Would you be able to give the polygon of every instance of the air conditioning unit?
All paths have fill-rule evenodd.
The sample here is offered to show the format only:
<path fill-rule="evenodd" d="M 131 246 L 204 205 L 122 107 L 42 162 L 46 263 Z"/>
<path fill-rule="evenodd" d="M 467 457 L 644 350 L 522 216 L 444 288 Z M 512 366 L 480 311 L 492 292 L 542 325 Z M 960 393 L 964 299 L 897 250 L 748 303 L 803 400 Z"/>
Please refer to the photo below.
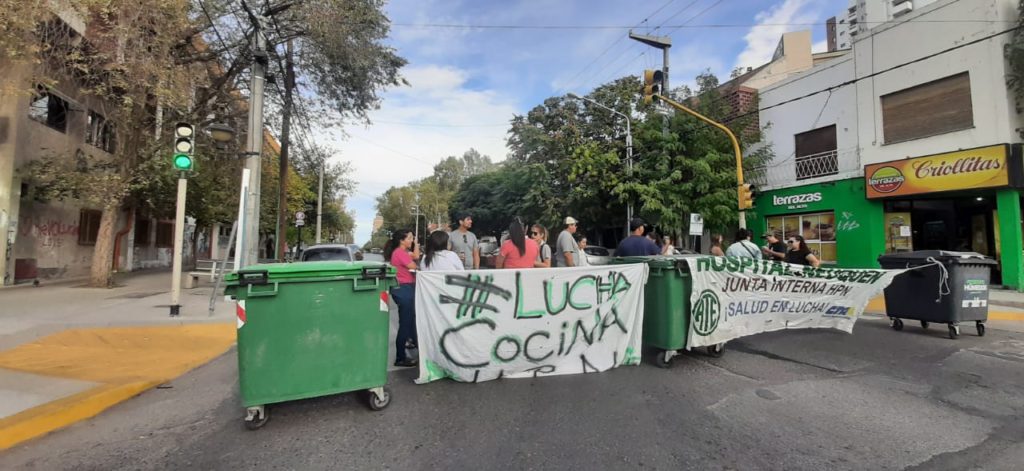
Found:
<path fill-rule="evenodd" d="M 898 4 L 893 5 L 892 13 L 893 17 L 899 17 L 913 10 L 913 3 L 909 1 L 905 1 Z"/>

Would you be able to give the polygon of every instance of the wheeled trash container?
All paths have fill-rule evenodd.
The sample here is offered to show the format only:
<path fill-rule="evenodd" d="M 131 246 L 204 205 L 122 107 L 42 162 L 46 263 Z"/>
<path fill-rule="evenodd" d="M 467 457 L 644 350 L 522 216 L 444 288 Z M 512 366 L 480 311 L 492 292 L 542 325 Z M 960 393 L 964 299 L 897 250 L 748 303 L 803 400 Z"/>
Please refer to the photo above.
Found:
<path fill-rule="evenodd" d="M 674 357 L 687 347 L 687 340 L 690 318 L 690 298 L 692 290 L 692 280 L 685 258 L 693 256 L 642 256 L 620 257 L 613 259 L 612 264 L 646 263 L 649 268 L 649 275 L 645 287 L 644 314 L 642 342 L 645 347 L 654 351 L 654 361 L 657 366 L 668 367 Z M 718 357 L 722 351 L 722 345 L 716 345 L 708 348 L 708 353 Z"/>
<path fill-rule="evenodd" d="M 384 294 L 394 281 L 394 270 L 379 262 L 346 262 L 326 261 L 255 265 L 225 276 L 226 284 L 225 293 L 237 300 L 237 345 L 240 391 L 243 405 L 246 409 L 245 425 L 251 429 L 259 428 L 269 420 L 268 404 L 366 389 L 369 408 L 377 410 L 387 407 L 391 398 L 386 386 L 389 339 L 389 315 Z"/>
<path fill-rule="evenodd" d="M 920 267 L 897 276 L 885 290 L 886 311 L 893 329 L 902 331 L 904 319 L 918 320 L 923 328 L 928 328 L 930 323 L 943 323 L 948 325 L 949 338 L 956 339 L 960 334 L 960 323 L 974 321 L 979 336 L 984 336 L 988 311 L 990 269 L 997 263 L 992 259 L 974 252 L 959 252 L 931 250 L 882 255 L 877 259 L 884 269 L 898 269 Z"/>

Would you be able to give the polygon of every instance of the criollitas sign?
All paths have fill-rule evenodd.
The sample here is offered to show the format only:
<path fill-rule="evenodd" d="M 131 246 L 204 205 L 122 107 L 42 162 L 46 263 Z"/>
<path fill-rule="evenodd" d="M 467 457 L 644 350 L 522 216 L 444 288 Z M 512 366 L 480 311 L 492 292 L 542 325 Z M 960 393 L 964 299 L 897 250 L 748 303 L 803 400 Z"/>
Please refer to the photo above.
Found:
<path fill-rule="evenodd" d="M 876 164 L 865 165 L 866 193 L 869 199 L 968 189 L 1000 187 L 1010 185 L 1008 158 L 1009 146 L 1005 145 L 992 146 Z"/>

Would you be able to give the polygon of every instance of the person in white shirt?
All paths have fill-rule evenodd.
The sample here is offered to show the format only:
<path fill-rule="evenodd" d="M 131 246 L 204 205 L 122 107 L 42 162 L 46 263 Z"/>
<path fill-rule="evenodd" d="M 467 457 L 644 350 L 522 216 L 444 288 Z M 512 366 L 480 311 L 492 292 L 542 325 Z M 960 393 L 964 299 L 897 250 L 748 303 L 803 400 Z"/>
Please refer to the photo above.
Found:
<path fill-rule="evenodd" d="M 761 260 L 761 251 L 759 247 L 751 241 L 752 232 L 742 228 L 737 231 L 735 242 L 729 246 L 725 253 L 727 257 L 750 258 L 757 260 Z"/>
<path fill-rule="evenodd" d="M 464 265 L 461 259 L 455 252 L 448 250 L 449 238 L 449 234 L 444 231 L 436 231 L 429 234 L 425 246 L 425 250 L 420 269 L 422 271 L 460 271 L 464 270 Z"/>

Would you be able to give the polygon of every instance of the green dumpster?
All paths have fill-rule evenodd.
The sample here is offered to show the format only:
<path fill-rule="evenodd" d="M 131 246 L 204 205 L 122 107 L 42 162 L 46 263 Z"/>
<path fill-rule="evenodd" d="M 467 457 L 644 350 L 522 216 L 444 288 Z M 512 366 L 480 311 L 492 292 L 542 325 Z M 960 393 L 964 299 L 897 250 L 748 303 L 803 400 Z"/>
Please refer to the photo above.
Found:
<path fill-rule="evenodd" d="M 690 317 L 690 299 L 692 288 L 692 280 L 685 259 L 696 255 L 677 255 L 675 256 L 642 256 L 620 257 L 613 259 L 613 264 L 647 263 L 649 267 L 649 276 L 645 288 L 645 307 L 642 339 L 644 346 L 655 351 L 655 364 L 661 367 L 668 367 L 675 356 L 682 350 L 686 349 Z M 709 353 L 718 356 L 721 352 L 721 345 L 707 349 Z"/>
<path fill-rule="evenodd" d="M 348 262 L 326 261 L 254 265 L 225 276 L 225 293 L 237 300 L 237 344 L 240 391 L 246 414 L 245 425 L 252 429 L 261 427 L 269 419 L 268 404 L 367 389 L 369 404 L 374 411 L 382 409 L 390 403 L 390 393 L 385 389 L 389 346 L 389 317 L 384 296 L 394 279 L 394 270 L 379 262 Z"/>

